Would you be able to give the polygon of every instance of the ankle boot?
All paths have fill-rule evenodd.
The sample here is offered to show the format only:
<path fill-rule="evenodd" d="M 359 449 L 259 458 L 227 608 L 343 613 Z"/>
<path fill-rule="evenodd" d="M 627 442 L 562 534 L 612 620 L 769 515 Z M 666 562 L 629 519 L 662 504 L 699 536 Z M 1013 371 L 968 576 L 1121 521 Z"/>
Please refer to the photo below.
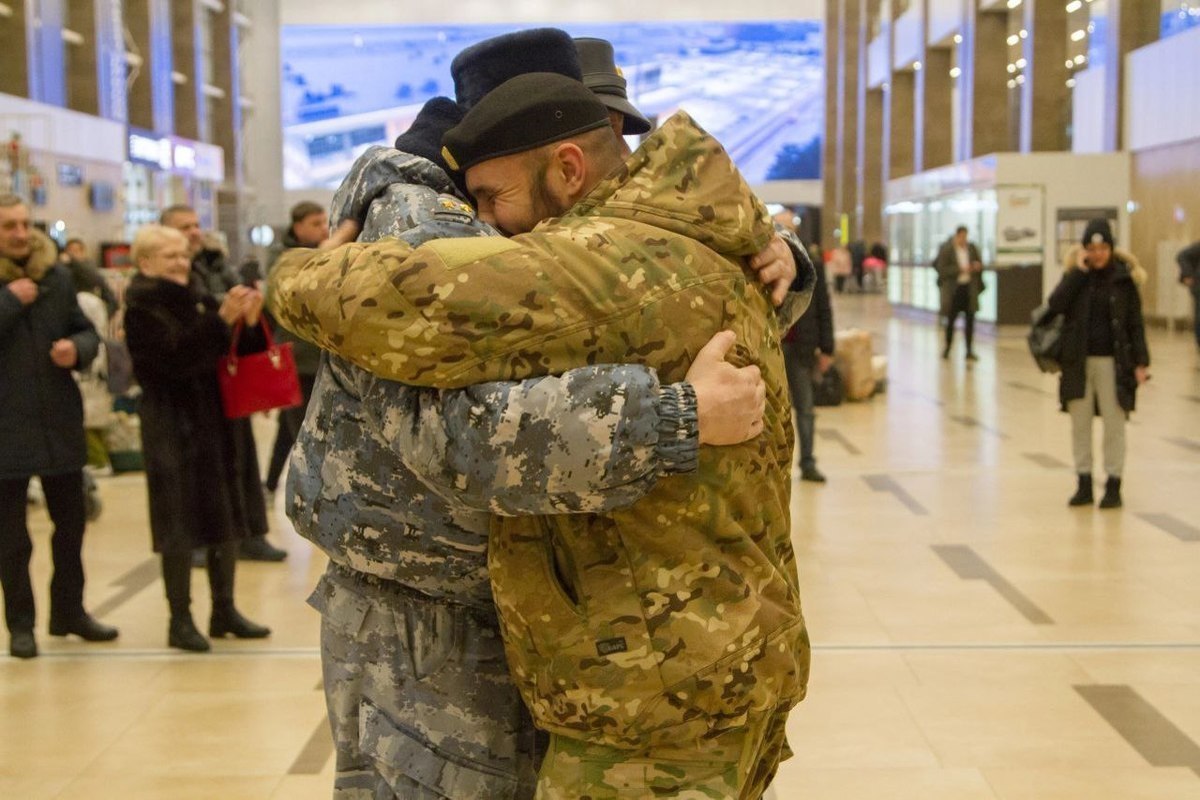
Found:
<path fill-rule="evenodd" d="M 1094 502 L 1093 487 L 1093 479 L 1091 473 L 1086 473 L 1078 475 L 1078 487 L 1075 494 L 1069 499 L 1069 506 L 1077 506 L 1090 505 Z"/>
<path fill-rule="evenodd" d="M 209 635 L 214 638 L 222 638 L 228 634 L 240 639 L 254 639 L 265 638 L 270 635 L 270 629 L 252 622 L 240 614 L 233 605 L 215 606 L 210 620 Z"/>
<path fill-rule="evenodd" d="M 171 617 L 169 628 L 168 643 L 170 647 L 193 652 L 208 652 L 211 648 L 210 642 L 199 632 L 190 616 L 183 617 Z"/>
<path fill-rule="evenodd" d="M 1123 504 L 1120 492 L 1121 488 L 1121 478 L 1117 477 L 1109 477 L 1106 482 L 1105 488 L 1105 492 L 1098 506 L 1103 509 L 1120 508 Z"/>

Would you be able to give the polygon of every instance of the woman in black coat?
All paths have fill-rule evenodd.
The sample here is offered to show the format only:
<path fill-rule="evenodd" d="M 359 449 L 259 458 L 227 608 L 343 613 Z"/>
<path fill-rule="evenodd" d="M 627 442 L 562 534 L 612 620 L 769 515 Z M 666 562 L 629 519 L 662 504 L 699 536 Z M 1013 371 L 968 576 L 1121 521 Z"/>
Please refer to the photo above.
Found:
<path fill-rule="evenodd" d="M 140 412 L 154 551 L 161 553 L 164 581 L 171 614 L 168 645 L 186 650 L 205 651 L 211 646 L 194 625 L 190 611 L 190 570 L 192 548 L 205 547 L 213 610 L 208 634 L 214 637 L 262 638 L 270 631 L 244 618 L 234 607 L 233 594 L 237 546 L 242 537 L 265 534 L 267 523 L 249 421 L 225 419 L 217 379 L 218 358 L 230 347 L 230 327 L 240 320 L 255 326 L 262 306 L 262 294 L 245 287 L 234 287 L 220 305 L 197 284 L 191 274 L 185 237 L 175 230 L 155 225 L 140 230 L 131 253 L 139 271 L 126 290 L 125 333 L 136 377 L 143 390 Z"/>
<path fill-rule="evenodd" d="M 1123 504 L 1120 493 L 1125 452 L 1125 423 L 1128 413 L 1135 409 L 1136 390 L 1148 377 L 1149 358 L 1138 286 L 1146 277 L 1133 255 L 1113 249 L 1112 231 L 1107 221 L 1099 218 L 1088 223 L 1082 246 L 1068 252 L 1065 275 L 1048 300 L 1049 310 L 1064 315 L 1061 358 L 1060 403 L 1072 418 L 1073 446 L 1079 487 L 1068 503 L 1074 507 L 1093 503 L 1092 458 L 1092 418 L 1099 413 L 1104 424 L 1104 457 L 1108 479 L 1100 508 L 1117 508 Z"/>

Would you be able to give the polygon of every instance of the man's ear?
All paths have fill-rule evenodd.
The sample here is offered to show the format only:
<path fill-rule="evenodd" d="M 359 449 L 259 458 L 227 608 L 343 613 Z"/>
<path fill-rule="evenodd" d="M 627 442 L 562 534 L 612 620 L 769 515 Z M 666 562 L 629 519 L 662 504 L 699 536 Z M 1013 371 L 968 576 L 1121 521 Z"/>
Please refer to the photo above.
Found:
<path fill-rule="evenodd" d="M 549 173 L 552 177 L 555 190 L 559 192 L 561 198 L 572 204 L 586 193 L 584 188 L 587 184 L 587 160 L 581 148 L 573 142 L 563 142 L 554 148 L 551 158 Z"/>

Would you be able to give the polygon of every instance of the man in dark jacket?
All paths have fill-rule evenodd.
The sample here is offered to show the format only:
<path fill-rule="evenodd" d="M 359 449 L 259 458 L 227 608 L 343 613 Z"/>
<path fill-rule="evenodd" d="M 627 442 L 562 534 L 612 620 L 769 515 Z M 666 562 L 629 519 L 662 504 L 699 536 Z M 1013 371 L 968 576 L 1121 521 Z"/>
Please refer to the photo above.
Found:
<path fill-rule="evenodd" d="M 815 423 L 814 404 L 814 371 L 824 374 L 832 364 L 835 347 L 830 297 L 823 265 L 817 265 L 816 281 L 810 308 L 784 336 L 782 346 L 788 383 L 795 416 L 795 425 L 800 443 L 800 455 L 801 481 L 824 483 L 826 478 L 817 467 L 814 454 Z M 786 209 L 774 219 L 790 228 L 793 213 Z"/>
<path fill-rule="evenodd" d="M 968 228 L 959 225 L 954 235 L 942 245 L 934 263 L 941 300 L 941 313 L 946 319 L 945 346 L 942 354 L 943 360 L 948 358 L 952 344 L 955 324 L 960 313 L 965 317 L 966 361 L 973 361 L 977 358 L 973 351 L 974 318 L 979 308 L 979 296 L 984 289 L 980 254 L 975 244 L 968 241 Z"/>
<path fill-rule="evenodd" d="M 304 401 L 301 406 L 279 411 L 278 426 L 264 487 L 272 498 L 276 491 L 282 472 L 304 419 L 309 400 L 312 395 L 322 353 L 319 348 L 295 336 L 282 327 L 275 325 L 271 318 L 275 338 L 279 341 L 291 342 Z M 328 235 L 329 219 L 324 207 L 310 201 L 303 201 L 293 206 L 290 213 L 291 223 L 278 245 L 272 249 L 267 272 L 285 249 L 300 248 L 316 248 Z"/>
<path fill-rule="evenodd" d="M 1180 268 L 1180 282 L 1189 288 L 1193 298 L 1194 306 L 1194 332 L 1198 348 L 1200 345 L 1200 240 L 1179 251 L 1176 257 Z"/>
<path fill-rule="evenodd" d="M 85 519 L 83 472 L 86 450 L 81 397 L 70 370 L 85 369 L 98 353 L 99 341 L 96 331 L 79 308 L 70 273 L 56 264 L 54 243 L 31 227 L 29 210 L 19 197 L 0 194 L 0 582 L 3 588 L 6 621 L 10 634 L 10 654 L 21 659 L 38 655 L 34 636 L 35 608 L 29 570 L 32 547 L 26 523 L 26 492 L 31 477 L 39 475 L 54 528 L 51 544 L 54 570 L 51 585 L 50 634 L 58 637 L 73 633 L 90 642 L 116 639 L 118 630 L 98 623 L 83 608 L 84 575 L 81 556 Z"/>
<path fill-rule="evenodd" d="M 159 222 L 163 225 L 178 230 L 187 237 L 192 261 L 192 273 L 200 279 L 206 289 L 219 303 L 230 289 L 241 282 L 238 274 L 227 262 L 225 252 L 212 246 L 200 225 L 197 212 L 188 205 L 173 205 L 161 212 Z"/>

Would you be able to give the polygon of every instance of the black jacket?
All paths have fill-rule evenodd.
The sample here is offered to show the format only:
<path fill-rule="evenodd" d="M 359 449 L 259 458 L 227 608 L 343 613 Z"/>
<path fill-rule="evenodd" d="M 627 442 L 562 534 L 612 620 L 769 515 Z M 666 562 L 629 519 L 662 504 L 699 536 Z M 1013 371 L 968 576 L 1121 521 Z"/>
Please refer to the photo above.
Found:
<path fill-rule="evenodd" d="M 835 353 L 835 340 L 833 326 L 831 303 L 824 266 L 816 265 L 816 279 L 811 303 L 808 309 L 784 337 L 784 342 L 789 344 L 789 350 L 798 351 L 800 363 L 807 367 L 814 366 L 816 359 L 816 350 L 831 356 Z"/>
<path fill-rule="evenodd" d="M 933 264 L 937 272 L 937 283 L 940 294 L 940 314 L 945 317 L 950 316 L 954 295 L 958 285 L 959 266 L 953 236 L 942 244 Z M 985 290 L 981 272 L 972 272 L 969 285 L 970 313 L 979 313 L 979 295 Z M 981 261 L 979 250 L 974 243 L 968 242 L 968 259 L 972 262 Z"/>
<path fill-rule="evenodd" d="M 1127 412 L 1134 411 L 1137 386 L 1135 367 L 1149 366 L 1150 358 L 1146 342 L 1140 295 L 1135 276 L 1144 274 L 1134 258 L 1129 254 L 1117 251 L 1113 256 L 1112 290 L 1108 313 L 1113 335 L 1117 395 L 1120 406 Z M 1090 309 L 1089 273 L 1071 266 L 1048 299 L 1049 310 L 1065 315 L 1062 344 L 1060 387 L 1060 402 L 1064 411 L 1069 401 L 1084 397 Z M 1066 256 L 1073 259 L 1074 250 Z"/>
<path fill-rule="evenodd" d="M 198 279 L 206 292 L 214 297 L 219 303 L 230 289 L 241 282 L 238 274 L 228 264 L 225 254 L 221 250 L 213 248 L 205 248 L 194 256 L 191 263 L 193 279 Z"/>
<path fill-rule="evenodd" d="M 23 266 L 0 257 L 0 479 L 59 474 L 82 469 L 87 460 L 81 396 L 70 370 L 56 366 L 49 356 L 53 342 L 67 337 L 74 342 L 78 355 L 77 369 L 86 369 L 98 353 L 99 336 L 79 307 L 69 270 L 54 263 L 54 245 L 43 235 L 35 232 L 33 253 Z M 9 282 L 27 276 L 38 284 L 38 297 L 26 307 L 6 288 Z"/>
<path fill-rule="evenodd" d="M 1179 251 L 1176 258 L 1180 268 L 1180 280 L 1182 281 L 1187 278 L 1193 279 L 1196 283 L 1200 284 L 1200 240 Z"/>
<path fill-rule="evenodd" d="M 151 530 L 155 551 L 180 550 L 263 533 L 268 529 L 249 419 L 227 420 L 224 415 L 217 380 L 218 359 L 228 351 L 230 331 L 217 314 L 217 302 L 193 281 L 191 288 L 138 274 L 131 281 L 126 293 L 125 332 L 134 370 L 143 391 L 140 407 L 143 451 L 149 496 Z M 244 353 L 263 346 L 261 340 L 238 347 Z"/>

